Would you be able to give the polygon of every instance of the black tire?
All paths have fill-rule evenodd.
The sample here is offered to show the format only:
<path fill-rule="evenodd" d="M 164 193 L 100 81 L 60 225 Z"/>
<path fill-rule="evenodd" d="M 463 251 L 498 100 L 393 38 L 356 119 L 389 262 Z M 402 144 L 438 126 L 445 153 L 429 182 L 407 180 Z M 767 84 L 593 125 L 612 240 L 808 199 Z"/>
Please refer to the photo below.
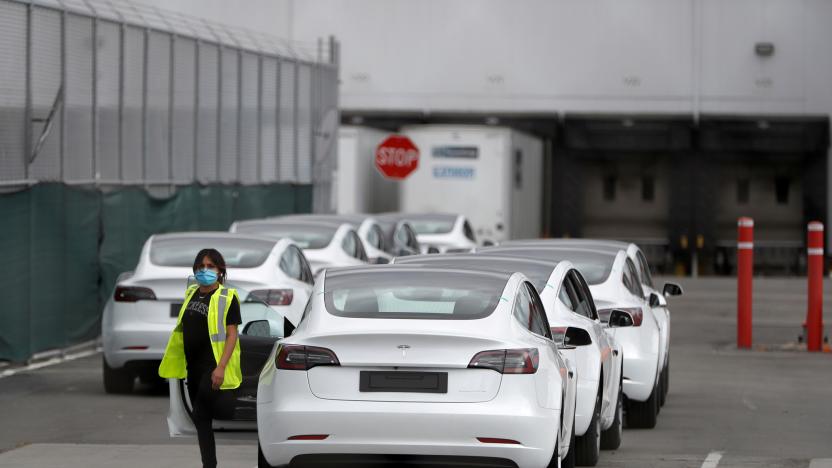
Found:
<path fill-rule="evenodd" d="M 658 408 L 658 399 L 659 387 L 655 386 L 648 399 L 643 402 L 629 400 L 626 416 L 627 420 L 627 424 L 629 428 L 634 428 L 651 429 L 655 427 L 657 422 Z"/>
<path fill-rule="evenodd" d="M 258 442 L 258 447 L 257 445 L 258 453 L 258 463 L 257 467 L 260 468 L 273 468 L 273 466 L 268 463 L 263 454 L 259 441 Z"/>
<path fill-rule="evenodd" d="M 574 423 L 574 419 L 573 419 L 571 435 L 570 440 L 570 447 L 565 457 L 561 462 L 561 468 L 574 468 L 576 465 L 576 440 Z"/>
<path fill-rule="evenodd" d="M 616 404 L 615 416 L 612 425 L 601 433 L 600 449 L 605 450 L 614 450 L 619 448 L 621 443 L 623 430 L 623 408 L 624 404 L 623 391 L 623 379 L 620 384 Z"/>
<path fill-rule="evenodd" d="M 599 460 L 601 445 L 601 415 L 602 389 L 603 381 L 599 381 L 599 388 L 596 396 L 593 414 L 589 427 L 583 436 L 576 437 L 576 451 L 575 453 L 576 465 L 581 466 L 596 466 Z"/>
<path fill-rule="evenodd" d="M 106 358 L 102 357 L 102 363 L 104 387 L 106 393 L 111 394 L 124 394 L 131 393 L 133 389 L 135 377 L 132 373 L 125 369 L 119 369 L 111 368 L 106 361 Z"/>

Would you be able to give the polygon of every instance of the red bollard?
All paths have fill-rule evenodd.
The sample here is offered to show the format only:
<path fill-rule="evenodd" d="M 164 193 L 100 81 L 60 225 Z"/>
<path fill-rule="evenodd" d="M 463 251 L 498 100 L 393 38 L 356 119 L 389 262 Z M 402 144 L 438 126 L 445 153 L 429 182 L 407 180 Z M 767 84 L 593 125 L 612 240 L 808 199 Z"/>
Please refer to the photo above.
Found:
<path fill-rule="evenodd" d="M 824 227 L 822 223 L 817 221 L 808 222 L 807 246 L 808 264 L 808 310 L 806 322 L 807 334 L 807 351 L 822 351 L 822 346 L 823 324 L 822 324 L 823 290 L 824 250 L 823 245 Z"/>
<path fill-rule="evenodd" d="M 740 217 L 738 221 L 737 266 L 738 291 L 737 300 L 737 348 L 751 348 L 752 342 L 752 288 L 753 266 L 753 229 L 754 223 L 753 219 L 746 217 Z"/>

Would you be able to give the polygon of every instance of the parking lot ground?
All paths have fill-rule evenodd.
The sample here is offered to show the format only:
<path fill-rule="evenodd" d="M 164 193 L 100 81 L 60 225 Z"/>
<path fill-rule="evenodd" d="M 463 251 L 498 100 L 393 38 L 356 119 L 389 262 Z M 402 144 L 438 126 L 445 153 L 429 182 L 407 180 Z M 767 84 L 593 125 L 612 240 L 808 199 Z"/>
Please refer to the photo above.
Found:
<path fill-rule="evenodd" d="M 680 279 L 686 295 L 672 299 L 671 391 L 654 430 L 626 430 L 620 450 L 603 453 L 598 467 L 625 467 L 766 468 L 771 467 L 832 468 L 832 353 L 744 351 L 735 349 L 735 279 Z M 105 395 L 101 381 L 101 355 L 96 355 L 0 378 L 0 405 L 3 423 L 0 427 L 0 467 L 151 467 L 156 468 L 198 466 L 198 453 L 195 439 L 169 439 L 165 422 L 168 405 L 166 387 L 141 386 L 131 395 Z M 765 279 L 755 281 L 755 343 L 776 345 L 796 341 L 805 312 L 805 279 Z M 217 433 L 221 467 L 253 467 L 256 463 L 256 437 L 254 433 Z M 832 322 L 832 282 L 826 280 L 827 323 Z"/>

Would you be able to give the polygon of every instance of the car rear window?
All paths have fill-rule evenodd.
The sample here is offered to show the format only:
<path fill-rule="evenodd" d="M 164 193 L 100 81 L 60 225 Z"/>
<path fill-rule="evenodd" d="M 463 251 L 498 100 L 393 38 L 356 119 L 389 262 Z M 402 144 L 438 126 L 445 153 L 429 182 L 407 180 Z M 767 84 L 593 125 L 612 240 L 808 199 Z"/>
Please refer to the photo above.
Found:
<path fill-rule="evenodd" d="M 456 216 L 438 215 L 430 215 L 428 216 L 423 216 L 408 218 L 408 222 L 417 234 L 445 234 L 451 232 L 456 222 Z"/>
<path fill-rule="evenodd" d="M 397 269 L 385 268 L 372 272 L 330 272 L 326 276 L 324 298 L 326 307 L 330 314 L 343 317 L 389 319 L 473 320 L 489 316 L 498 304 L 509 275 L 500 273 L 428 269 Z"/>
<path fill-rule="evenodd" d="M 497 247 L 484 249 L 481 252 L 497 255 L 514 255 L 551 261 L 570 261 L 582 274 L 588 284 L 595 285 L 603 283 L 609 276 L 616 257 L 615 253 L 585 251 L 566 248 L 562 249 L 530 247 Z"/>
<path fill-rule="evenodd" d="M 521 272 L 529 279 L 538 292 L 542 292 L 557 263 L 539 262 L 529 259 L 498 258 L 480 255 L 458 255 L 444 256 L 433 254 L 408 257 L 402 257 L 396 260 L 396 264 L 421 264 L 430 267 L 450 267 L 495 270 L 510 273 Z"/>
<path fill-rule="evenodd" d="M 213 248 L 221 252 L 228 268 L 254 268 L 263 264 L 273 249 L 275 242 L 266 240 L 201 237 L 196 236 L 192 237 L 162 238 L 155 238 L 152 242 L 150 250 L 150 260 L 154 265 L 172 267 L 192 267 L 197 253 L 204 248 Z"/>
<path fill-rule="evenodd" d="M 261 235 L 277 238 L 291 238 L 301 249 L 320 249 L 325 247 L 330 244 L 337 230 L 337 227 L 324 225 L 308 225 L 300 224 L 296 225 L 286 224 L 262 223 L 247 223 L 245 224 L 239 224 L 236 228 L 238 232 Z"/>

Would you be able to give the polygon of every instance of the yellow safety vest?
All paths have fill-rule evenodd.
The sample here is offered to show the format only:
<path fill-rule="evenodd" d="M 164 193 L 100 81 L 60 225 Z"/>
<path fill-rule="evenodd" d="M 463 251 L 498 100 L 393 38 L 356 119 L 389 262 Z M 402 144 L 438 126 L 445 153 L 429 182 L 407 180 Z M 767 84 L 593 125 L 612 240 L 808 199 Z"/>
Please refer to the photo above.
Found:
<path fill-rule="evenodd" d="M 237 297 L 239 302 L 236 289 L 225 288 L 221 283 L 210 299 L 207 318 L 209 335 L 215 360 L 219 363 L 225 347 L 226 339 L 226 317 L 233 298 Z M 198 287 L 194 285 L 188 288 L 185 301 L 180 309 L 177 324 L 170 337 L 158 371 L 160 377 L 167 378 L 183 379 L 187 377 L 187 370 L 181 321 L 188 304 Z M 224 380 L 220 388 L 222 390 L 234 389 L 240 386 L 242 379 L 240 360 L 240 347 L 238 338 L 231 356 L 226 366 Z"/>

